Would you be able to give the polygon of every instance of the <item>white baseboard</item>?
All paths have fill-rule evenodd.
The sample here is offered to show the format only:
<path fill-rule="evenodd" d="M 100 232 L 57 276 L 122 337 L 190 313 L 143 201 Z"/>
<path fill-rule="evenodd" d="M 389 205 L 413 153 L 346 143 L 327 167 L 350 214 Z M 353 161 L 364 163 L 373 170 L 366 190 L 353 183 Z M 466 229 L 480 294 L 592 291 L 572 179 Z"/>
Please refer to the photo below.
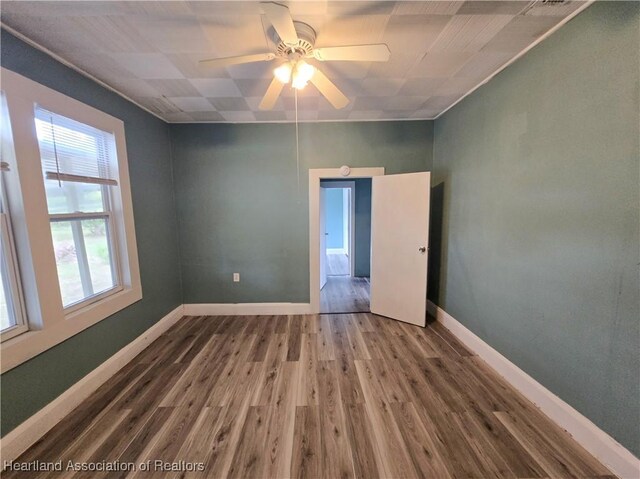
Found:
<path fill-rule="evenodd" d="M 104 383 L 174 324 L 184 315 L 182 304 L 161 319 L 141 335 L 121 349 L 103 363 L 72 386 L 50 403 L 10 432 L 0 440 L 0 464 L 14 460 L 32 445 Z"/>
<path fill-rule="evenodd" d="M 327 254 L 347 254 L 347 250 L 343 248 L 327 248 L 326 251 Z"/>
<path fill-rule="evenodd" d="M 442 309 L 429 301 L 428 310 L 436 311 L 435 318 L 469 348 L 476 353 L 515 388 L 536 405 L 552 420 L 569 433 L 583 447 L 618 476 L 622 478 L 637 479 L 640 475 L 640 460 L 605 432 L 599 428 L 595 424 L 523 371 Z"/>
<path fill-rule="evenodd" d="M 184 304 L 184 314 L 190 316 L 211 315 L 209 316 L 224 315 L 280 315 L 303 314 L 312 314 L 311 305 L 308 303 L 210 303 L 206 304 Z"/>

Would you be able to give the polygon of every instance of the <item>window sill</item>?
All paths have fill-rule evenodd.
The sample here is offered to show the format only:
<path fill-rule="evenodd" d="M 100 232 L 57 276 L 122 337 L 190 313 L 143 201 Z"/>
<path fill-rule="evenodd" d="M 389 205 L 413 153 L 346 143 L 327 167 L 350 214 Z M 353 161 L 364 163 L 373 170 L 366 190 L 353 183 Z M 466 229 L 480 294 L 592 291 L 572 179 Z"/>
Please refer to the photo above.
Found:
<path fill-rule="evenodd" d="M 142 293 L 141 288 L 126 288 L 111 295 L 97 302 L 90 304 L 67 315 L 64 320 L 51 325 L 44 330 L 32 330 L 5 341 L 0 346 L 1 350 L 0 373 L 3 373 L 21 364 L 77 334 L 91 326 L 142 299 Z"/>

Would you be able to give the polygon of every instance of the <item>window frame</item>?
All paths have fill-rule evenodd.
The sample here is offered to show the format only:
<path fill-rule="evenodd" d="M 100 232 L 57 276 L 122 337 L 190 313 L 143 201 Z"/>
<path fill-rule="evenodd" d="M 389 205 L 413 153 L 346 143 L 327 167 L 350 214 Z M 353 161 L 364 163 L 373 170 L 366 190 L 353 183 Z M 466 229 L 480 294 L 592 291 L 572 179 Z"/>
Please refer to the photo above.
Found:
<path fill-rule="evenodd" d="M 25 332 L 29 329 L 26 319 L 24 300 L 19 269 L 17 261 L 16 251 L 11 228 L 11 222 L 7 207 L 7 202 L 4 193 L 4 186 L 2 186 L 2 194 L 0 210 L 0 229 L 1 241 L 4 247 L 0 248 L 0 264 L 3 260 L 6 266 L 9 284 L 8 286 L 10 299 L 6 301 L 11 301 L 9 314 L 15 315 L 15 324 L 4 330 L 0 331 L 0 342 L 6 341 L 16 336 Z M 0 186 L 4 180 L 0 178 Z M 3 170 L 2 177 L 6 173 Z"/>
<path fill-rule="evenodd" d="M 108 225 L 109 229 L 107 233 L 108 243 L 110 252 L 112 273 L 115 284 L 110 288 L 101 292 L 92 294 L 79 301 L 71 303 L 63 308 L 67 314 L 79 310 L 86 306 L 118 292 L 124 289 L 121 280 L 121 261 L 118 252 L 118 246 L 113 237 L 116 232 L 116 225 L 110 210 L 102 212 L 85 213 L 81 212 L 75 213 L 49 214 L 50 224 L 54 222 L 67 222 L 80 221 L 94 219 L 103 219 Z M 79 268 L 84 268 L 80 263 L 78 258 Z M 83 246 L 85 256 L 86 254 L 86 246 Z"/>
<path fill-rule="evenodd" d="M 7 182 L 8 205 L 16 238 L 17 255 L 23 286 L 29 330 L 3 342 L 0 346 L 2 354 L 1 373 L 14 367 L 134 303 L 142 298 L 142 292 L 135 233 L 124 124 L 121 120 L 4 68 L 1 68 L 2 86 L 5 95 L 12 138 L 14 157 L 5 159 L 10 165 L 12 173 Z M 115 145 L 114 174 L 118 181 L 118 188 L 110 190 L 112 232 L 117 249 L 117 262 L 121 286 L 91 297 L 64 309 L 59 288 L 51 287 L 52 280 L 57 284 L 58 278 L 45 187 L 35 123 L 36 106 L 113 134 Z"/>
<path fill-rule="evenodd" d="M 80 251 L 76 251 L 76 255 L 84 297 L 80 300 L 63 306 L 66 313 L 70 313 L 118 292 L 123 289 L 122 281 L 121 264 L 118 245 L 115 239 L 117 232 L 117 227 L 112 210 L 112 202 L 113 188 L 120 188 L 116 180 L 113 184 L 98 184 L 101 190 L 102 211 L 94 211 L 90 212 L 78 211 L 70 213 L 49 213 L 50 225 L 57 222 L 70 224 L 76 248 L 80 247 Z M 108 244 L 112 277 L 114 283 L 112 287 L 97 293 L 93 292 L 93 286 L 90 279 L 92 275 L 87 260 L 87 249 L 85 243 L 86 238 L 82 229 L 82 220 L 99 219 L 105 221 L 107 229 L 107 240 Z M 77 185 L 90 185 L 93 181 L 82 181 L 78 178 L 73 183 Z M 113 138 L 105 139 L 117 155 Z M 44 182 L 49 179 L 47 173 L 43 171 Z M 91 290 L 91 294 L 86 294 L 87 287 Z M 45 194 L 49 193 L 45 183 Z M 50 198 L 47 197 L 48 211 Z M 39 147 L 42 140 L 38 137 Z M 56 179 L 58 183 L 65 180 Z M 36 122 L 39 116 L 36 112 Z M 79 235 L 81 241 L 76 241 Z M 55 135 L 52 139 L 55 143 Z M 104 136 L 101 141 L 105 140 Z"/>

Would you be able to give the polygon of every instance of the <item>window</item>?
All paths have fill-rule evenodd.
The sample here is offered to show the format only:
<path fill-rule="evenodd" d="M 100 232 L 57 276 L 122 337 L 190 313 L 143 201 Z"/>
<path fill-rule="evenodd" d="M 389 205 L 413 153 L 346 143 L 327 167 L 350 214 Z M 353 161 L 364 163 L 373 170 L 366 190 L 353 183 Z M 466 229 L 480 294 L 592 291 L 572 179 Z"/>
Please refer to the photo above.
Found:
<path fill-rule="evenodd" d="M 114 226 L 111 213 L 111 190 L 118 187 L 109 167 L 115 160 L 114 135 L 40 108 L 36 108 L 35 119 L 54 251 L 63 307 L 72 308 L 120 289 L 117 247 L 114 241 Z"/>
<path fill-rule="evenodd" d="M 3 193 L 0 197 L 0 269 L 2 286 L 0 290 L 0 325 L 1 337 L 3 341 L 15 336 L 27 330 L 22 299 L 20 280 L 12 238 L 9 218 L 4 208 L 6 201 L 2 196 L 4 196 L 4 188 L 2 188 Z M 8 171 L 8 166 L 2 163 L 2 172 Z"/>
<path fill-rule="evenodd" d="M 0 293 L 0 337 L 2 341 L 9 339 L 27 330 L 19 271 L 7 206 L 6 191 L 4 184 L 4 178 L 10 171 L 9 163 L 4 160 L 8 153 L 4 141 L 0 149 L 0 274 L 1 278 Z M 3 123 L 6 119 L 7 109 L 4 92 L 0 92 L 0 104 Z"/>
<path fill-rule="evenodd" d="M 121 120 L 10 71 L 0 67 L 4 97 L 0 126 L 3 169 L 1 216 L 2 230 L 2 295 L 0 299 L 0 318 L 2 330 L 0 373 L 5 372 L 141 299 L 142 295 L 129 178 L 124 124 Z"/>

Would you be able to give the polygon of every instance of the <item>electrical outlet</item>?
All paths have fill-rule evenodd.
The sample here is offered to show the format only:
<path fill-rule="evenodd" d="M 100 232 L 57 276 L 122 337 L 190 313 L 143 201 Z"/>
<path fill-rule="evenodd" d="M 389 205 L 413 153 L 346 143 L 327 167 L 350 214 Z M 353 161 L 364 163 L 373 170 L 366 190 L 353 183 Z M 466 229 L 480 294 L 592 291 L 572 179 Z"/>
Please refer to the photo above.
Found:
<path fill-rule="evenodd" d="M 240 282 L 240 274 L 238 273 L 233 273 L 233 282 Z"/>

